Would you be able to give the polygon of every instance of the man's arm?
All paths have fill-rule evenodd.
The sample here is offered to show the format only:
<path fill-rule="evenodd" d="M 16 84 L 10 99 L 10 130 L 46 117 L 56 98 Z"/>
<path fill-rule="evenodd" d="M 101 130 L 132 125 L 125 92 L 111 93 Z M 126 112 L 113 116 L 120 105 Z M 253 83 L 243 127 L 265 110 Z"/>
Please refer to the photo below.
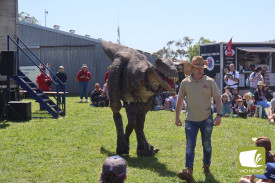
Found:
<path fill-rule="evenodd" d="M 226 74 L 224 78 L 224 81 L 228 81 L 228 75 Z"/>
<path fill-rule="evenodd" d="M 216 97 L 214 98 L 216 105 L 217 114 L 222 114 L 222 105 L 221 98 L 220 97 Z M 215 121 L 214 126 L 219 126 L 221 122 L 221 117 L 217 116 L 216 117 L 214 120 Z"/>
<path fill-rule="evenodd" d="M 236 70 L 233 78 L 233 76 L 232 76 L 229 78 L 235 82 L 238 82 L 239 80 L 239 74 Z"/>
<path fill-rule="evenodd" d="M 236 82 L 240 79 L 237 78 L 233 78 L 231 75 L 230 79 Z"/>
<path fill-rule="evenodd" d="M 180 121 L 180 116 L 183 105 L 183 100 L 185 99 L 181 98 L 178 98 L 177 101 L 175 110 L 176 110 L 175 120 L 175 124 L 178 126 L 182 126 L 181 119 Z"/>

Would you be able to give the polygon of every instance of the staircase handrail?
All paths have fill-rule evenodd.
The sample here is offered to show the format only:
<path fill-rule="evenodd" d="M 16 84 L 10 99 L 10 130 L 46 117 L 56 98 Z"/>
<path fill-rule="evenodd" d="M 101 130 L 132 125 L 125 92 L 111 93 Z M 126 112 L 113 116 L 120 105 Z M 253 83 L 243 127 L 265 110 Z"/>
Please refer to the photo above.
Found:
<path fill-rule="evenodd" d="M 65 97 L 65 86 L 66 84 L 61 81 L 44 63 L 45 62 L 41 61 L 39 57 L 37 57 L 35 53 L 18 37 L 17 38 L 17 42 L 15 42 L 8 34 L 7 39 L 7 45 L 8 51 L 10 48 L 10 40 L 14 43 L 17 48 L 17 56 L 18 70 L 19 68 L 19 62 L 18 64 L 19 58 L 19 50 L 23 52 L 23 53 L 35 66 L 39 68 L 40 71 L 47 76 L 47 73 L 43 71 L 39 65 L 37 65 L 37 64 L 23 49 L 20 45 L 20 43 L 38 60 L 48 71 L 49 69 L 50 74 L 54 75 L 53 76 L 51 79 L 51 77 L 47 78 L 56 86 L 57 98 L 57 112 L 59 116 L 59 106 L 60 96 L 59 92 L 61 92 L 60 90 L 60 86 L 62 86 L 63 94 L 62 97 L 61 95 L 63 102 L 62 108 L 64 111 L 64 115 L 66 110 Z M 9 80 L 9 77 L 8 78 Z"/>
<path fill-rule="evenodd" d="M 42 63 L 43 66 L 48 70 L 49 70 L 49 72 L 54 76 L 52 77 L 56 79 L 53 80 L 57 81 L 56 80 L 61 84 L 64 86 L 66 84 L 64 83 L 57 77 L 56 76 L 46 65 L 47 64 L 43 64 L 45 63 L 39 59 L 41 58 L 39 58 L 35 55 L 31 49 L 29 49 L 27 45 L 18 37 L 17 38 L 20 42 L 21 43 L 25 46 L 26 49 L 27 47 L 28 52 L 29 50 L 31 54 L 41 63 Z M 32 59 L 31 61 L 34 63 L 34 62 Z M 40 68 L 39 66 L 40 70 L 43 70 Z M 45 75 L 44 71 L 43 72 Z"/>

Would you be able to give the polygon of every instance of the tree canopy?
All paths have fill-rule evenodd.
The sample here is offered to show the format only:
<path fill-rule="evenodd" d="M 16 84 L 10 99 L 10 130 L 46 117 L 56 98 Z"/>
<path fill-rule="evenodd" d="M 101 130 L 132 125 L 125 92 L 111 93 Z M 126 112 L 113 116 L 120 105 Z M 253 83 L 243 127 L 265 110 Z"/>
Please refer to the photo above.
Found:
<path fill-rule="evenodd" d="M 39 21 L 34 17 L 32 16 L 28 13 L 24 12 L 20 12 L 18 15 L 19 22 L 20 21 L 26 22 L 26 17 L 31 17 L 32 19 L 31 23 L 34 24 L 39 25 Z"/>
<path fill-rule="evenodd" d="M 197 43 L 193 44 L 193 42 L 195 41 L 187 36 L 180 39 L 178 41 L 172 40 L 167 42 L 166 46 L 154 53 L 155 54 L 160 57 L 161 57 L 174 60 L 182 60 L 187 58 L 190 61 L 193 57 L 194 56 L 199 55 L 199 48 L 201 44 L 210 43 L 216 41 L 211 41 L 202 37 L 201 37 Z"/>

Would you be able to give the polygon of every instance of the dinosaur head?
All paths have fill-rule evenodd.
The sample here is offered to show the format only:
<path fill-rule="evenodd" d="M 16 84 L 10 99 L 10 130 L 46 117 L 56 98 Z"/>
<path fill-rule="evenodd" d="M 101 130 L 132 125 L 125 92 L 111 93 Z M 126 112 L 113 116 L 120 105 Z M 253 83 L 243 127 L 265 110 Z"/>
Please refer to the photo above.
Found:
<path fill-rule="evenodd" d="M 172 93 L 173 92 L 175 92 L 175 86 L 174 79 L 178 77 L 177 70 L 175 66 L 171 60 L 169 60 L 162 58 L 160 58 L 154 63 L 153 68 L 148 76 L 148 79 L 151 85 L 156 86 L 158 85 L 162 87 L 163 89 L 168 91 Z"/>

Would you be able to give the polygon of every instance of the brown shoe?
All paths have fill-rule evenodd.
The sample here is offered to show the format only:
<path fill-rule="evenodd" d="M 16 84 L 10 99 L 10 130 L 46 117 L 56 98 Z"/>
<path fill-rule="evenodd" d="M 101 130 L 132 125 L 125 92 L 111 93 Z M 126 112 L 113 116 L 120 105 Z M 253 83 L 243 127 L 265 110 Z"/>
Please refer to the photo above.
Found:
<path fill-rule="evenodd" d="M 211 175 L 210 169 L 210 165 L 203 165 L 203 167 L 202 167 L 204 170 L 204 174 L 207 175 Z"/>
<path fill-rule="evenodd" d="M 187 168 L 178 172 L 178 177 L 183 180 L 185 180 L 189 182 L 190 181 L 194 181 L 192 168 Z"/>

